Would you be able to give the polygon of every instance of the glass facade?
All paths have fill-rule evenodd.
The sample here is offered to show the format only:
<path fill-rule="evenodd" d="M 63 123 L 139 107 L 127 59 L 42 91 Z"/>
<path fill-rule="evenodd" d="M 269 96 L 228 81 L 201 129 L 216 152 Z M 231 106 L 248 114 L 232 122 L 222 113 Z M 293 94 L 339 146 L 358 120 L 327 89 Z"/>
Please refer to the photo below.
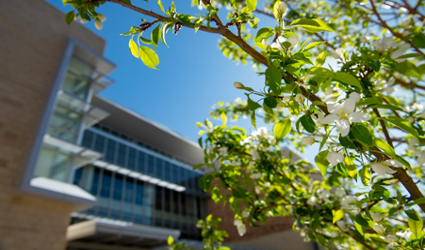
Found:
<path fill-rule="evenodd" d="M 200 232 L 195 226 L 198 220 L 206 217 L 208 213 L 207 204 L 207 197 L 198 184 L 202 173 L 192 170 L 189 166 L 139 146 L 95 128 L 90 128 L 85 131 L 82 142 L 82 146 L 96 151 L 103 154 L 102 161 L 145 175 L 169 182 L 186 188 L 183 193 L 170 188 L 146 182 L 134 177 L 94 166 L 88 166 L 78 169 L 75 174 L 74 183 L 98 198 L 97 206 L 84 212 L 91 215 L 132 222 L 139 224 L 155 226 L 181 230 L 184 238 L 198 238 Z"/>

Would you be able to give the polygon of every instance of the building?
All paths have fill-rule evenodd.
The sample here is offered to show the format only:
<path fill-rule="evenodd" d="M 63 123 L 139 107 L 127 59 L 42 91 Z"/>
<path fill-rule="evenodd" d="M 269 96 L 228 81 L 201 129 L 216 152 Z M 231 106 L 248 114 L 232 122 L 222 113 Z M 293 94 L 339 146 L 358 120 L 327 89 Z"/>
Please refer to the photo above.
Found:
<path fill-rule="evenodd" d="M 233 215 L 228 208 L 213 205 L 199 188 L 198 181 L 203 172 L 191 170 L 192 166 L 203 161 L 203 151 L 194 143 L 183 138 L 169 130 L 104 98 L 96 96 L 98 92 L 112 84 L 112 80 L 106 76 L 116 67 L 101 55 L 106 42 L 75 21 L 69 27 L 64 20 L 64 14 L 43 0 L 21 0 L 17 1 L 0 1 L 0 81 L 0 174 L 2 181 L 0 188 L 0 250 L 86 250 L 91 249 L 104 250 L 149 249 L 164 246 L 169 235 L 188 240 L 189 246 L 196 249 L 201 247 L 199 230 L 195 227 L 197 220 L 204 218 L 210 212 L 223 217 L 223 227 L 230 232 L 229 244 L 234 244 L 233 249 L 309 249 L 300 247 L 299 235 L 290 231 L 292 222 L 289 218 L 269 222 L 263 229 L 249 229 L 246 237 L 238 238 L 233 224 Z M 276 242 L 286 242 L 287 248 L 276 248 Z"/>

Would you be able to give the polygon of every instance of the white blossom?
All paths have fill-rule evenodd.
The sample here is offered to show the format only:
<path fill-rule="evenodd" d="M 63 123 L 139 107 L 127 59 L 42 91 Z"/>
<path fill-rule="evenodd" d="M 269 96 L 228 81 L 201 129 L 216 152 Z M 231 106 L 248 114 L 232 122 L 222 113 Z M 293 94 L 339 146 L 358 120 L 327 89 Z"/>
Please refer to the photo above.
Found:
<path fill-rule="evenodd" d="M 238 233 L 241 237 L 242 236 L 246 233 L 246 227 L 242 220 L 238 219 L 237 218 L 234 222 L 234 224 L 237 228 Z"/>
<path fill-rule="evenodd" d="M 253 159 L 256 160 L 260 159 L 260 156 L 257 150 L 253 148 L 250 150 L 250 153 Z"/>
<path fill-rule="evenodd" d="M 99 18 L 101 22 L 105 22 L 106 21 L 106 17 L 102 14 L 98 14 L 97 16 L 98 20 Z"/>
<path fill-rule="evenodd" d="M 327 159 L 330 164 L 331 167 L 337 165 L 339 163 L 344 161 L 344 157 L 343 154 L 336 152 L 329 152 L 327 156 Z"/>
<path fill-rule="evenodd" d="M 406 18 L 403 22 L 402 20 L 401 26 L 405 28 L 408 27 L 411 21 L 410 17 Z"/>
<path fill-rule="evenodd" d="M 287 41 L 291 44 L 290 48 L 294 49 L 298 46 L 299 40 L 300 39 L 296 36 L 293 36 L 289 37 Z"/>
<path fill-rule="evenodd" d="M 350 210 L 357 209 L 357 206 L 354 204 L 357 202 L 357 198 L 355 196 L 347 195 L 341 199 L 341 209 L 345 209 Z"/>
<path fill-rule="evenodd" d="M 372 218 L 374 222 L 378 222 L 382 220 L 384 217 L 385 216 L 381 213 L 377 212 L 371 212 Z"/>
<path fill-rule="evenodd" d="M 307 137 L 303 137 L 301 140 L 302 143 L 306 145 L 311 145 L 315 143 L 315 139 L 314 138 L 310 136 L 305 136 Z"/>
<path fill-rule="evenodd" d="M 315 196 L 311 196 L 309 200 L 307 202 L 308 205 L 312 206 L 316 205 L 316 197 Z"/>
<path fill-rule="evenodd" d="M 305 101 L 305 97 L 301 94 L 299 93 L 295 96 L 295 100 L 300 103 L 303 103 Z"/>
<path fill-rule="evenodd" d="M 362 36 L 361 39 L 362 44 L 363 43 L 367 43 L 368 42 L 368 38 L 366 36 Z"/>
<path fill-rule="evenodd" d="M 83 24 L 88 22 L 89 21 L 81 17 L 80 18 L 80 22 Z"/>
<path fill-rule="evenodd" d="M 219 151 L 219 155 L 222 156 L 226 154 L 227 154 L 228 148 L 224 146 L 220 148 Z"/>
<path fill-rule="evenodd" d="M 342 104 L 335 102 L 327 102 L 328 110 L 331 114 L 328 115 L 324 118 L 318 121 L 323 124 L 328 124 L 335 123 L 336 126 L 342 137 L 347 136 L 350 130 L 350 122 L 362 122 L 366 121 L 371 118 L 365 114 L 361 112 L 354 112 L 355 107 L 360 97 L 356 92 L 356 94 L 352 93 L 349 98 L 345 100 Z"/>
<path fill-rule="evenodd" d="M 318 196 L 323 200 L 327 200 L 329 198 L 330 194 L 329 190 L 323 189 L 325 190 L 321 190 L 318 192 Z"/>
<path fill-rule="evenodd" d="M 421 153 L 417 159 L 417 163 L 420 165 L 423 165 L 425 162 L 425 152 Z"/>
<path fill-rule="evenodd" d="M 276 107 L 276 109 L 281 110 L 285 107 L 285 104 L 283 103 L 278 103 Z"/>
<path fill-rule="evenodd" d="M 345 190 L 344 188 L 339 186 L 339 188 L 338 186 L 335 190 L 335 195 L 340 198 L 344 197 L 346 194 Z"/>
<path fill-rule="evenodd" d="M 393 174 L 397 171 L 393 170 L 386 165 L 388 164 L 375 162 L 371 164 L 371 166 L 374 172 L 376 172 L 378 175 Z"/>
<path fill-rule="evenodd" d="M 394 243 L 398 241 L 398 238 L 393 235 L 389 235 L 384 237 L 387 242 L 391 244 L 392 243 Z"/>
<path fill-rule="evenodd" d="M 340 220 L 336 222 L 337 225 L 342 231 L 347 232 L 349 230 L 349 226 L 345 221 L 341 220 Z"/>
<path fill-rule="evenodd" d="M 379 234 L 384 234 L 385 230 L 385 229 L 382 225 L 378 224 L 375 224 L 373 227 L 374 230 Z"/>
<path fill-rule="evenodd" d="M 251 178 L 256 179 L 260 179 L 262 177 L 262 173 L 255 173 L 251 175 Z"/>
<path fill-rule="evenodd" d="M 338 58 L 343 59 L 344 57 L 344 52 L 342 48 L 339 48 L 335 50 L 335 53 Z"/>
<path fill-rule="evenodd" d="M 242 213 L 242 217 L 246 218 L 249 217 L 250 213 L 249 211 L 244 210 Z"/>

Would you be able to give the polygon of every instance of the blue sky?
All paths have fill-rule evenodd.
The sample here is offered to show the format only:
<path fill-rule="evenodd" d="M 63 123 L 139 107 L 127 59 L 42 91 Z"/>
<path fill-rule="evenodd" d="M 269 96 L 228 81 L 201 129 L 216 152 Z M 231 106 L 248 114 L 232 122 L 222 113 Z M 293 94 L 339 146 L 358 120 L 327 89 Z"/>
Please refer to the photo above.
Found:
<path fill-rule="evenodd" d="M 169 49 L 161 43 L 158 47 L 157 53 L 160 59 L 159 70 L 149 69 L 138 59 L 133 57 L 128 48 L 129 37 L 118 35 L 127 31 L 132 26 L 139 26 L 142 15 L 112 3 L 107 3 L 99 8 L 99 12 L 108 17 L 101 31 L 97 30 L 92 22 L 83 25 L 106 40 L 105 57 L 118 66 L 110 76 L 116 82 L 103 91 L 101 95 L 165 126 L 191 140 L 197 141 L 198 135 L 197 121 L 202 121 L 209 116 L 210 107 L 219 101 L 229 102 L 238 97 L 244 97 L 243 91 L 237 90 L 233 87 L 233 81 L 239 81 L 246 85 L 256 88 L 260 88 L 264 80 L 263 76 L 257 76 L 256 71 L 252 69 L 250 65 L 237 65 L 229 59 L 223 56 L 218 44 L 219 35 L 206 33 L 199 31 L 195 34 L 193 29 L 184 28 L 176 35 L 168 33 L 166 39 Z M 184 14 L 199 13 L 203 14 L 205 10 L 200 11 L 195 7 L 190 7 L 190 0 L 183 3 L 176 2 L 177 11 Z M 134 0 L 140 7 L 160 13 L 156 1 L 148 3 Z M 64 7 L 61 0 L 46 0 L 64 12 L 71 10 L 70 6 Z M 241 123 L 245 128 L 252 129 L 248 120 Z M 168 8 L 172 2 L 163 0 L 164 8 Z M 146 18 L 149 22 L 154 20 Z"/>

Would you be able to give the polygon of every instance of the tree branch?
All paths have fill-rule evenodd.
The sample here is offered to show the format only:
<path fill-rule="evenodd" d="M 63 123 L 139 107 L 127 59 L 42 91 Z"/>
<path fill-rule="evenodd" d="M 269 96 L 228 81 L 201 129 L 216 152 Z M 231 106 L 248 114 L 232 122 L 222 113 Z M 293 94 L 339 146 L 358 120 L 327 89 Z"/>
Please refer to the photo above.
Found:
<path fill-rule="evenodd" d="M 384 134 L 389 145 L 393 148 L 394 148 L 392 141 L 385 124 L 385 121 L 381 119 L 378 119 L 380 123 Z M 378 118 L 381 118 L 381 116 L 377 108 L 374 108 L 372 109 Z"/>

